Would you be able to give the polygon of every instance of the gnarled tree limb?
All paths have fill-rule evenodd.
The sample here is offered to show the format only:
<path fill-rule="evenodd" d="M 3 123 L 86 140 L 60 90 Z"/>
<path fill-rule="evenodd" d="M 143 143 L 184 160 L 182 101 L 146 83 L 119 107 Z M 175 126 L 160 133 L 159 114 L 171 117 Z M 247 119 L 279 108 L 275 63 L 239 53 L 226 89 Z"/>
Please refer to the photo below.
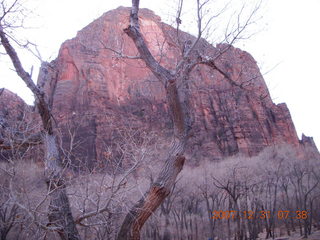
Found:
<path fill-rule="evenodd" d="M 143 225 L 150 216 L 159 206 L 170 193 L 178 175 L 182 169 L 185 161 L 184 153 L 186 144 L 188 137 L 188 128 L 186 122 L 187 115 L 180 97 L 179 89 L 177 87 L 177 81 L 185 81 L 185 74 L 184 73 L 189 71 L 185 66 L 181 68 L 183 72 L 178 72 L 172 73 L 167 69 L 161 66 L 153 57 L 146 44 L 140 31 L 138 16 L 139 6 L 139 0 L 132 0 L 132 8 L 130 16 L 130 25 L 124 30 L 133 41 L 135 44 L 141 57 L 148 67 L 161 82 L 165 83 L 166 93 L 168 104 L 170 108 L 174 129 L 174 134 L 172 143 L 165 160 L 164 165 L 159 174 L 156 180 L 142 198 L 134 205 L 126 216 L 123 222 L 117 238 L 119 240 L 136 240 L 140 239 L 140 232 Z"/>

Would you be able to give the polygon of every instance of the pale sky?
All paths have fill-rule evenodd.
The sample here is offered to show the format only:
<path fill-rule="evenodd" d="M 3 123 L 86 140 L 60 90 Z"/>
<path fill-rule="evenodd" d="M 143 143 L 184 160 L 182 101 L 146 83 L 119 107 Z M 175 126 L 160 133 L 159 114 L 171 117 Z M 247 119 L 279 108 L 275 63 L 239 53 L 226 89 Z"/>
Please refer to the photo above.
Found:
<path fill-rule="evenodd" d="M 320 0 L 263 0 L 263 4 L 257 17 L 262 16 L 249 30 L 248 34 L 257 33 L 248 40 L 238 42 L 236 46 L 251 53 L 260 66 L 272 97 L 275 103 L 286 102 L 291 113 L 299 138 L 302 132 L 309 136 L 313 136 L 318 147 L 320 147 L 320 114 L 317 106 L 320 102 L 320 77 L 318 73 L 320 52 L 320 32 L 319 28 L 320 18 Z M 62 42 L 75 36 L 77 32 L 107 11 L 122 6 L 131 6 L 131 0 L 120 0 L 116 1 L 106 0 L 23 0 L 33 10 L 33 14 L 27 21 L 27 25 L 33 27 L 20 32 L 20 36 L 30 39 L 38 45 L 43 59 L 47 61 L 55 59 Z M 0 88 L 5 87 L 16 93 L 31 105 L 33 101 L 31 93 L 16 75 L 14 71 L 6 69 L 11 68 L 9 59 L 5 56 L 0 54 Z M 140 0 L 141 7 L 147 7 L 154 11 L 166 22 L 169 15 L 174 14 L 174 1 L 165 0 L 161 1 Z M 34 68 L 34 80 L 36 78 L 39 61 L 31 57 L 29 52 L 18 52 L 26 69 Z M 252 3 L 259 0 L 232 0 L 229 13 L 235 10 L 240 1 L 245 2 L 249 10 Z M 231 0 L 215 0 L 214 9 Z M 193 21 L 182 18 L 186 31 L 192 29 L 187 29 Z M 185 18 L 192 9 L 190 5 L 186 10 Z M 188 4 L 196 0 L 183 0 Z M 222 18 L 227 19 L 228 11 Z"/>

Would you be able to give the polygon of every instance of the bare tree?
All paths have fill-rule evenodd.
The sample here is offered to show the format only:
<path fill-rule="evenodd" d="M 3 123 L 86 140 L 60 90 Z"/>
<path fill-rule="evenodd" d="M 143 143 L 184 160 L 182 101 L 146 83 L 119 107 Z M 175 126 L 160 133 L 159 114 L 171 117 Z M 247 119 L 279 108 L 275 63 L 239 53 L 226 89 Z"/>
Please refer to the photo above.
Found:
<path fill-rule="evenodd" d="M 167 100 L 171 113 L 173 125 L 173 133 L 171 147 L 168 153 L 163 166 L 156 180 L 142 198 L 132 208 L 126 216 L 124 220 L 118 236 L 118 240 L 123 239 L 140 239 L 140 231 L 145 222 L 170 193 L 178 175 L 182 169 L 185 161 L 184 153 L 188 140 L 191 136 L 190 131 L 193 124 L 192 114 L 190 108 L 190 101 L 188 91 L 188 82 L 190 74 L 197 64 L 205 64 L 216 70 L 234 85 L 237 85 L 230 77 L 217 66 L 216 61 L 226 50 L 219 52 L 215 57 L 202 56 L 196 49 L 201 39 L 203 32 L 210 23 L 214 17 L 211 18 L 204 24 L 204 6 L 209 2 L 197 0 L 197 23 L 198 33 L 197 37 L 190 40 L 185 41 L 181 50 L 181 55 L 180 60 L 174 69 L 168 69 L 162 66 L 154 57 L 151 53 L 140 31 L 139 19 L 138 15 L 139 11 L 139 0 L 133 0 L 130 16 L 130 25 L 124 31 L 133 41 L 139 53 L 138 58 L 142 59 L 151 72 L 164 84 Z M 250 16 L 248 20 L 244 25 L 240 25 L 231 33 L 233 41 L 238 38 L 249 23 L 252 16 Z M 179 36 L 179 28 L 181 11 L 178 10 L 177 19 L 177 32 Z M 180 1 L 180 10 L 182 7 L 182 1 Z"/>
<path fill-rule="evenodd" d="M 134 205 L 124 219 L 117 239 L 140 239 L 140 231 L 146 221 L 171 192 L 178 175 L 184 166 L 185 158 L 185 150 L 189 139 L 192 135 L 191 131 L 193 123 L 188 88 L 190 74 L 197 65 L 204 64 L 209 66 L 224 76 L 226 80 L 239 87 L 243 87 L 231 79 L 228 74 L 222 71 L 215 62 L 230 46 L 229 44 L 225 49 L 218 51 L 215 56 L 209 57 L 197 51 L 197 46 L 203 41 L 202 36 L 205 30 L 213 20 L 215 16 L 209 18 L 205 24 L 205 14 L 204 7 L 208 2 L 208 0 L 203 1 L 197 0 L 197 21 L 198 35 L 180 42 L 179 29 L 181 11 L 178 11 L 177 20 L 177 32 L 181 53 L 180 60 L 173 69 L 167 69 L 158 62 L 150 52 L 140 31 L 138 15 L 139 9 L 139 0 L 133 0 L 129 26 L 123 31 L 132 39 L 136 46 L 139 54 L 136 58 L 142 59 L 151 71 L 164 85 L 168 104 L 171 112 L 173 127 L 173 134 L 170 148 L 164 161 L 164 165 L 158 176 L 144 196 Z M 52 96 L 43 92 L 42 85 L 36 85 L 32 79 L 32 75 L 24 69 L 12 42 L 19 44 L 9 33 L 13 28 L 14 22 L 7 21 L 9 14 L 18 13 L 21 6 L 19 0 L 15 0 L 12 4 L 6 4 L 6 0 L 2 0 L 2 16 L 0 16 L 0 33 L 1 43 L 6 53 L 10 58 L 17 73 L 33 93 L 36 99 L 36 106 L 42 121 L 42 140 L 45 150 L 44 162 L 50 200 L 48 216 L 49 223 L 41 227 L 58 233 L 62 239 L 81 239 L 75 224 L 82 224 L 84 220 L 103 212 L 107 212 L 108 208 L 100 205 L 94 212 L 86 212 L 75 220 L 72 216 L 69 200 L 66 190 L 66 180 L 64 174 L 64 169 L 51 109 L 52 105 Z M 238 39 L 250 21 L 251 15 L 245 25 L 238 25 L 235 30 L 226 35 L 231 43 Z M 118 186 L 113 186 L 116 192 Z M 47 68 L 51 65 L 46 63 Z M 182 9 L 182 0 L 180 7 Z M 25 45 L 20 44 L 23 48 Z"/>
<path fill-rule="evenodd" d="M 294 195 L 296 203 L 296 209 L 300 209 L 304 212 L 310 214 L 310 216 L 306 215 L 298 218 L 300 233 L 302 235 L 306 238 L 311 234 L 311 226 L 313 209 L 312 208 L 312 204 L 314 196 L 312 196 L 317 188 L 319 184 L 319 179 L 314 166 L 308 162 L 302 164 L 301 162 L 293 163 L 292 171 L 289 177 L 292 185 L 294 189 Z M 301 222 L 303 222 L 303 227 L 301 223 Z"/>
<path fill-rule="evenodd" d="M 210 237 L 215 240 L 215 230 L 217 223 L 219 220 L 212 217 L 212 211 L 216 210 L 222 209 L 223 202 L 226 200 L 226 194 L 222 194 L 224 192 L 219 189 L 210 189 L 209 186 L 210 186 L 207 179 L 206 180 L 202 187 L 201 185 L 199 188 L 200 191 L 202 196 L 205 201 L 206 211 L 207 209 L 208 218 L 210 229 Z"/>
<path fill-rule="evenodd" d="M 10 175 L 9 171 L 5 173 L 9 174 L 9 179 L 5 179 L 8 181 L 4 181 L 0 186 L 0 192 L 1 196 L 0 201 L 0 239 L 3 240 L 7 239 L 7 236 L 17 223 L 18 216 L 19 212 L 19 208 L 18 207 L 10 196 L 10 191 L 9 187 L 11 175 Z M 2 179 L 6 177 L 0 175 Z"/>
<path fill-rule="evenodd" d="M 62 158 L 60 154 L 56 137 L 54 130 L 54 124 L 50 104 L 52 101 L 45 94 L 40 87 L 36 85 L 32 79 L 31 74 L 24 69 L 16 51 L 11 43 L 9 39 L 7 31 L 12 31 L 13 27 L 10 22 L 7 21 L 9 14 L 13 14 L 17 15 L 22 14 L 23 8 L 18 0 L 16 0 L 10 4 L 3 0 L 1 3 L 2 9 L 2 16 L 0 16 L 0 33 L 1 43 L 6 53 L 10 58 L 15 69 L 18 75 L 25 83 L 35 96 L 37 109 L 41 118 L 43 127 L 43 133 L 42 137 L 45 148 L 45 154 L 44 158 L 45 166 L 45 173 L 47 180 L 48 189 L 50 193 L 50 202 L 48 215 L 49 223 L 45 227 L 50 230 L 55 231 L 60 235 L 61 239 L 68 239 L 72 240 L 79 239 L 79 234 L 73 219 L 66 190 L 65 180 L 63 174 Z M 11 40 L 15 41 L 12 37 Z"/>
<path fill-rule="evenodd" d="M 86 239 L 114 239 L 118 230 L 120 216 L 126 207 L 130 194 L 135 195 L 140 194 L 135 191 L 137 188 L 134 174 L 138 167 L 140 172 L 144 169 L 145 161 L 153 158 L 149 156 L 155 152 L 152 146 L 155 137 L 152 132 L 145 135 L 143 130 L 120 128 L 113 130 L 119 132 L 120 138 L 112 142 L 118 146 L 117 150 L 122 152 L 122 158 L 129 157 L 132 163 L 129 169 L 122 168 L 121 159 L 117 159 L 107 171 L 101 171 L 99 165 L 96 170 L 91 171 L 83 169 L 78 176 L 70 169 L 65 170 L 66 176 L 65 180 L 68 191 L 68 196 L 74 215 L 74 220 L 77 226 L 81 238 Z M 20 239 L 25 239 L 30 234 L 34 237 L 28 237 L 28 239 L 41 239 L 45 237 L 49 239 L 53 237 L 49 231 L 53 229 L 47 225 L 47 208 L 50 203 L 50 192 L 46 188 L 45 179 L 42 172 L 42 166 L 26 161 L 28 155 L 24 154 L 18 154 L 20 149 L 16 149 L 16 146 L 12 146 L 10 158 L 7 158 L 5 162 L 0 162 L 0 239 L 14 239 L 19 232 Z M 12 142 L 10 136 L 15 134 L 6 134 L 6 142 Z M 68 132 L 73 137 L 76 130 L 71 128 Z M 42 156 L 42 151 L 40 155 L 32 154 L 32 158 Z M 16 129 L 14 124 L 10 121 L 11 129 Z M 24 132 L 19 132 L 21 136 L 26 135 Z M 27 174 L 23 174 L 25 169 L 27 169 Z M 69 152 L 68 148 L 62 152 Z M 141 138 L 135 138 L 138 134 Z M 68 154 L 63 157 L 70 157 Z"/>

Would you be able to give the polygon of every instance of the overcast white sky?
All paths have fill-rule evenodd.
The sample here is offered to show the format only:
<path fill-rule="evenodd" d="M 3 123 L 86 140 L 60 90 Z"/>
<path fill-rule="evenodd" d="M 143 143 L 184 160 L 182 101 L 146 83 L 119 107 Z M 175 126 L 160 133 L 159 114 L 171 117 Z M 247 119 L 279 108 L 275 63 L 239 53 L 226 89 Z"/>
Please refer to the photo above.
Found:
<path fill-rule="evenodd" d="M 263 6 L 258 14 L 263 17 L 250 29 L 248 33 L 259 32 L 250 39 L 237 44 L 238 47 L 251 53 L 261 68 L 262 73 L 268 72 L 264 77 L 269 87 L 273 100 L 277 103 L 286 102 L 289 108 L 299 136 L 303 133 L 314 138 L 320 148 L 320 115 L 319 111 L 320 97 L 320 76 L 319 72 L 320 44 L 320 32 L 319 28 L 320 18 L 320 0 L 263 0 Z M 33 17 L 28 20 L 27 25 L 34 27 L 19 34 L 33 40 L 39 47 L 43 60 L 51 60 L 55 59 L 61 43 L 75 36 L 78 31 L 108 10 L 123 6 L 131 6 L 131 0 L 92 0 L 88 1 L 80 0 L 24 0 L 34 11 Z M 0 55 L 0 88 L 5 87 L 16 93 L 23 98 L 30 104 L 32 103 L 32 95 L 13 71 L 7 70 L 10 66 L 9 61 L 6 56 Z M 169 15 L 174 12 L 174 1 L 165 0 L 161 1 L 140 0 L 141 7 L 148 7 L 161 16 L 163 20 L 167 20 Z M 29 70 L 33 65 L 36 70 L 40 63 L 30 57 L 30 53 L 20 53 L 25 66 Z M 244 1 L 250 10 L 251 2 L 256 2 L 257 0 L 233 0 L 237 3 Z M 217 7 L 226 2 L 231 0 L 215 0 Z M 188 27 L 191 20 L 187 21 L 182 18 L 183 23 Z M 183 0 L 188 4 L 196 0 Z M 232 13 L 235 7 L 233 3 L 230 8 Z"/>

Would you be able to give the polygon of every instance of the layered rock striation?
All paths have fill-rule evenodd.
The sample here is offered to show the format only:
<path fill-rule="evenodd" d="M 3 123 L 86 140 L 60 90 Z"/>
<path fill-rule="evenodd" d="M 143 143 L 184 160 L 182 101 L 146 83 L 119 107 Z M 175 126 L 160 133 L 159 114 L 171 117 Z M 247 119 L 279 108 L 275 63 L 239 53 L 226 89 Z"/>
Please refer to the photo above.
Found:
<path fill-rule="evenodd" d="M 62 131 L 63 146 L 72 162 L 85 162 L 91 167 L 96 163 L 103 164 L 110 160 L 110 155 L 120 132 L 128 130 L 143 132 L 153 131 L 157 133 L 159 138 L 170 141 L 171 122 L 165 97 L 164 87 L 148 69 L 142 61 L 133 57 L 137 55 L 137 51 L 131 40 L 123 31 L 128 25 L 130 9 L 121 7 L 105 14 L 78 32 L 76 37 L 63 43 L 57 59 L 50 64 L 44 65 L 40 72 L 39 83 L 49 96 L 53 96 L 53 114 Z M 292 145 L 298 149 L 306 140 L 299 141 L 296 131 L 286 104 L 274 104 L 256 62 L 249 53 L 225 44 L 213 46 L 201 39 L 196 50 L 207 57 L 217 56 L 216 63 L 225 75 L 208 66 L 200 65 L 196 66 L 190 76 L 188 93 L 190 97 L 191 109 L 194 118 L 193 133 L 188 152 L 198 162 L 203 159 L 214 160 L 239 153 L 250 156 L 258 154 L 265 147 L 284 143 Z M 141 30 L 152 53 L 161 64 L 173 70 L 179 60 L 181 48 L 180 43 L 185 43 L 194 38 L 190 35 L 180 32 L 178 41 L 176 30 L 161 22 L 160 18 L 147 9 L 142 9 L 140 13 Z"/>

